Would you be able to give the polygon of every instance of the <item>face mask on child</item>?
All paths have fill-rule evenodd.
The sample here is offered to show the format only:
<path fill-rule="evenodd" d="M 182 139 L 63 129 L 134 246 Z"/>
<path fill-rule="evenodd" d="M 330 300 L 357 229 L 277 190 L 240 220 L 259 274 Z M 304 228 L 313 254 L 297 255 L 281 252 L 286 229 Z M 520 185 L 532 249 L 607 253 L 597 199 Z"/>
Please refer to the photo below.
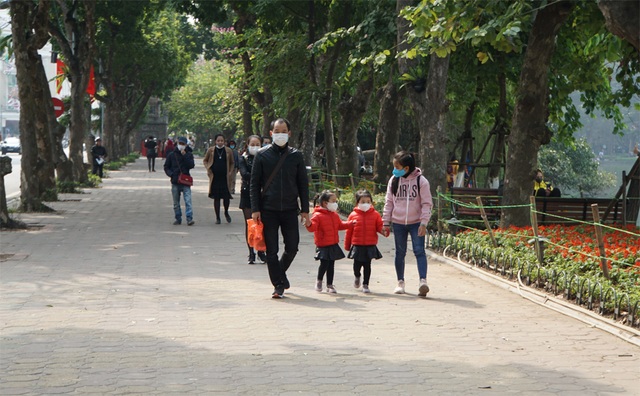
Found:
<path fill-rule="evenodd" d="M 359 205 L 358 203 L 358 208 L 363 211 L 366 212 L 371 208 L 371 204 L 369 203 L 360 203 Z"/>
<path fill-rule="evenodd" d="M 331 211 L 332 212 L 336 212 L 338 209 L 338 203 L 336 202 L 328 202 L 327 205 L 327 210 Z"/>

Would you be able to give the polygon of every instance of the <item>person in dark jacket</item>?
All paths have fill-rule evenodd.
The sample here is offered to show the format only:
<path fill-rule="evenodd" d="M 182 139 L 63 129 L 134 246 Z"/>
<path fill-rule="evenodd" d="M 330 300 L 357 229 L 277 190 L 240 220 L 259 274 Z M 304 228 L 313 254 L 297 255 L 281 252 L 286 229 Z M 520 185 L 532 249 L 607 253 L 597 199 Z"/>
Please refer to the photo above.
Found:
<path fill-rule="evenodd" d="M 102 146 L 102 142 L 100 137 L 95 137 L 95 145 L 91 148 L 92 162 L 93 167 L 92 168 L 92 174 L 97 175 L 101 178 L 103 178 L 103 168 L 105 160 L 107 156 L 107 152 L 104 146 Z"/>
<path fill-rule="evenodd" d="M 250 189 L 252 215 L 253 221 L 263 222 L 269 277 L 274 287 L 273 298 L 281 298 L 290 285 L 286 273 L 297 253 L 299 241 L 299 228 L 297 218 L 299 212 L 305 225 L 309 225 L 309 194 L 307 172 L 302 153 L 288 145 L 288 141 L 291 134 L 290 124 L 286 119 L 280 118 L 275 121 L 271 135 L 273 139 L 273 144 L 260 149 L 255 157 L 251 174 Z M 279 243 L 278 238 L 278 229 L 280 229 L 284 239 L 284 253 L 278 258 Z M 282 159 L 282 166 L 274 172 Z"/>
<path fill-rule="evenodd" d="M 188 146 L 186 137 L 179 137 L 177 146 L 173 151 L 169 152 L 164 165 L 165 174 L 170 177 L 172 186 L 173 205 L 175 217 L 174 225 L 180 225 L 182 222 L 182 214 L 180 204 L 180 194 L 182 194 L 185 202 L 185 212 L 188 226 L 194 225 L 191 192 L 191 187 L 187 185 L 181 184 L 178 181 L 180 174 L 190 175 L 189 171 L 194 168 L 195 164 L 192 149 Z"/>
<path fill-rule="evenodd" d="M 245 220 L 245 237 L 248 237 L 248 232 L 246 220 L 252 217 L 251 209 L 250 190 L 250 186 L 251 172 L 256 153 L 260 150 L 262 142 L 262 137 L 255 135 L 247 137 L 247 149 L 245 153 L 239 157 L 238 165 L 241 177 L 240 203 L 239 207 L 243 212 Z M 255 264 L 256 260 L 256 253 L 252 247 L 248 243 L 248 239 L 247 240 L 247 246 L 249 250 L 248 264 Z M 257 252 L 258 256 L 263 263 L 266 263 L 266 254 L 262 251 Z"/>
<path fill-rule="evenodd" d="M 155 172 L 155 160 L 157 156 L 157 152 L 156 147 L 157 147 L 157 143 L 154 137 L 150 135 L 146 140 L 144 144 L 146 151 L 146 155 L 148 162 L 148 166 L 149 172 Z"/>

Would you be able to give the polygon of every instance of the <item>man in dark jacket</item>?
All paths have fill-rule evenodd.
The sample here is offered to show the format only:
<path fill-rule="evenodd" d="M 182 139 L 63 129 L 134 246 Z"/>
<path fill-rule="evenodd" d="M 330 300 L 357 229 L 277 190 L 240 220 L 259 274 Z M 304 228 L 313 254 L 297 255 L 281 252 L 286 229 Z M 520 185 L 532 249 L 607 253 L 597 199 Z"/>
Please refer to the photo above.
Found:
<path fill-rule="evenodd" d="M 178 179 L 181 173 L 189 176 L 189 170 L 195 166 L 192 150 L 188 145 L 188 140 L 184 137 L 179 137 L 177 146 L 173 151 L 169 152 L 164 165 L 165 174 L 170 177 L 172 186 L 173 205 L 175 217 L 174 225 L 180 225 L 182 221 L 182 214 L 180 204 L 180 195 L 182 192 L 185 202 L 185 212 L 188 226 L 194 225 L 191 192 L 190 185 L 180 184 Z"/>
<path fill-rule="evenodd" d="M 93 167 L 92 168 L 92 174 L 97 175 L 101 178 L 103 178 L 103 168 L 105 160 L 107 156 L 107 152 L 104 146 L 102 146 L 102 142 L 100 137 L 95 137 L 95 145 L 91 148 L 92 162 Z"/>
<path fill-rule="evenodd" d="M 305 225 L 310 224 L 309 217 L 309 193 L 306 167 L 302 153 L 288 145 L 288 140 L 291 134 L 289 121 L 281 118 L 275 121 L 271 135 L 273 139 L 273 144 L 262 148 L 255 157 L 252 169 L 250 187 L 252 217 L 254 221 L 263 223 L 268 267 L 270 279 L 274 287 L 273 298 L 281 298 L 290 285 L 286 273 L 298 250 L 299 238 L 299 228 L 297 218 L 299 212 Z M 278 258 L 279 245 L 277 229 L 281 229 L 284 242 L 284 253 Z M 282 159 L 282 164 L 277 170 L 278 164 Z"/>

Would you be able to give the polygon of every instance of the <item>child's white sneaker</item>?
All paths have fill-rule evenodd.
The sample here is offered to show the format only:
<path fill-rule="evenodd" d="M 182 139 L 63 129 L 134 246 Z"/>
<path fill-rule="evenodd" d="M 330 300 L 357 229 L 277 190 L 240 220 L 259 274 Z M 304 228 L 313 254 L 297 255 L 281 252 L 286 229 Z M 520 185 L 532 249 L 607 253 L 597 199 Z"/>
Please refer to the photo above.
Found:
<path fill-rule="evenodd" d="M 370 288 L 369 290 L 368 285 L 364 284 L 363 285 L 362 292 L 366 294 L 371 293 Z"/>
<path fill-rule="evenodd" d="M 421 278 L 423 279 L 420 279 L 419 287 L 418 296 L 423 297 L 425 297 L 429 291 L 429 286 L 428 288 L 427 282 L 425 278 Z"/>
<path fill-rule="evenodd" d="M 336 294 L 337 292 L 334 286 L 332 285 L 327 285 L 327 293 Z"/>
<path fill-rule="evenodd" d="M 405 284 L 404 280 L 400 280 L 399 282 L 398 280 L 398 284 L 394 291 L 394 294 L 404 294 L 405 292 Z"/>
<path fill-rule="evenodd" d="M 356 289 L 360 288 L 361 282 L 361 281 L 360 277 L 355 277 L 354 284 L 353 284 Z"/>
<path fill-rule="evenodd" d="M 318 292 L 322 292 L 323 288 L 323 284 L 322 280 L 318 280 L 316 283 L 315 290 Z"/>

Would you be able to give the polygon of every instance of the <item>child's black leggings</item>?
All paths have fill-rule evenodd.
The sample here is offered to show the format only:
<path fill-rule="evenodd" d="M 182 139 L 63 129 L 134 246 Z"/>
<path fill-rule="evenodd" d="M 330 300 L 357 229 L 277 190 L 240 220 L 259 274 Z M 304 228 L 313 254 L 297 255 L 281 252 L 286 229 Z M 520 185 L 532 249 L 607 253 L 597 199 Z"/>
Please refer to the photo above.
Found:
<path fill-rule="evenodd" d="M 319 265 L 317 280 L 319 281 L 323 280 L 325 273 L 327 278 L 327 285 L 332 285 L 334 276 L 334 268 L 335 260 L 322 260 L 321 258 L 320 263 L 320 267 Z"/>
<path fill-rule="evenodd" d="M 366 262 L 354 260 L 353 268 L 354 270 L 354 274 L 357 278 L 361 276 L 361 269 L 364 268 L 364 276 L 362 284 L 365 285 L 369 285 L 370 278 L 371 274 L 371 262 L 370 260 Z"/>

